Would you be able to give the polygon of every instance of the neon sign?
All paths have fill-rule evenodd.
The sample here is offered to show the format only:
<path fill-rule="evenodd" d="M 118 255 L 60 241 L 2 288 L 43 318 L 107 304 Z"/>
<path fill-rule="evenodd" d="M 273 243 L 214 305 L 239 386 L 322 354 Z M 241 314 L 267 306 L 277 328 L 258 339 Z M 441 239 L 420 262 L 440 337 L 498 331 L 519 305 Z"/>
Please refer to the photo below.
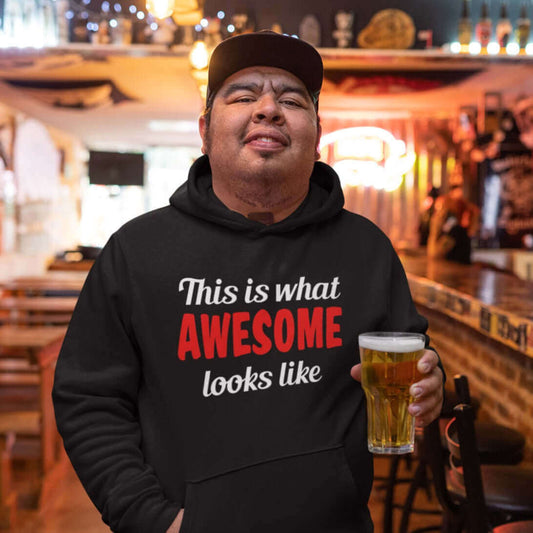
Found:
<path fill-rule="evenodd" d="M 338 174 L 343 186 L 370 186 L 380 190 L 393 191 L 401 185 L 404 176 L 412 167 L 416 158 L 415 154 L 407 152 L 405 142 L 397 139 L 387 130 L 375 127 L 353 127 L 335 131 L 323 136 L 320 143 L 320 150 L 325 160 L 333 161 L 332 166 Z"/>

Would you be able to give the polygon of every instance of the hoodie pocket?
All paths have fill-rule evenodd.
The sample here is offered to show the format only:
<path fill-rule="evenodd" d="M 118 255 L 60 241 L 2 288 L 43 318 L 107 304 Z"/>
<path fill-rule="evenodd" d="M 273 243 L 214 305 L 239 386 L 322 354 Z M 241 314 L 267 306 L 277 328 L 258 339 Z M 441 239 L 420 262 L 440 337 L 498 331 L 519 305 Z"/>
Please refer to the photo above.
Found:
<path fill-rule="evenodd" d="M 222 532 L 241 533 L 364 533 L 373 531 L 366 504 L 361 500 L 345 457 L 344 447 L 339 446 L 308 453 L 269 460 L 197 481 L 190 482 L 187 486 L 184 521 L 180 533 L 218 533 Z"/>

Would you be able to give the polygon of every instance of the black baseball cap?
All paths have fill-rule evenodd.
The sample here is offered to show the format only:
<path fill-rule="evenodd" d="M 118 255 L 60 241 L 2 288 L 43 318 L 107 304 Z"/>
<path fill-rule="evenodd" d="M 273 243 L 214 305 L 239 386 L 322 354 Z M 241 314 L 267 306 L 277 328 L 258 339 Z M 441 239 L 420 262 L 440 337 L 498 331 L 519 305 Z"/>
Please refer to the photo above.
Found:
<path fill-rule="evenodd" d="M 290 72 L 302 81 L 306 87 L 315 105 L 317 105 L 323 78 L 323 65 L 321 56 L 313 46 L 306 42 L 297 38 L 279 34 L 269 30 L 264 30 L 258 32 L 242 34 L 222 41 L 214 50 L 211 57 L 208 70 L 208 84 L 206 100 L 208 103 L 229 76 L 243 69 L 254 66 L 265 66 L 276 67 Z"/>

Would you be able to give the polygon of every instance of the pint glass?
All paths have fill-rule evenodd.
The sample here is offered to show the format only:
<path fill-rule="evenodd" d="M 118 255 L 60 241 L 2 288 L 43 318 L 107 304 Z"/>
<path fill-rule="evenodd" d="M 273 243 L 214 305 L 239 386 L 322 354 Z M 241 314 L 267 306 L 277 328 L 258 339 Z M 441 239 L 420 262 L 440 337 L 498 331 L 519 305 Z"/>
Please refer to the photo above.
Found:
<path fill-rule="evenodd" d="M 368 448 L 374 454 L 398 454 L 409 453 L 414 450 L 414 419 L 408 412 L 408 408 L 413 399 L 409 392 L 410 386 L 421 377 L 416 367 L 418 361 L 424 352 L 425 336 L 417 333 L 385 332 L 375 332 L 359 334 L 359 344 L 362 367 L 362 384 L 367 400 L 368 428 Z"/>

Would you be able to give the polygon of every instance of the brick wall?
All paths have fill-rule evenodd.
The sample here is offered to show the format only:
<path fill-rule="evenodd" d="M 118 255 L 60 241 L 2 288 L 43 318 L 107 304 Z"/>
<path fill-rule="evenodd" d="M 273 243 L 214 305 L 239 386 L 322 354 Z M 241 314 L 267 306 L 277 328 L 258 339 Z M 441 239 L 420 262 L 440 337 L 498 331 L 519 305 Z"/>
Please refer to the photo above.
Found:
<path fill-rule="evenodd" d="M 499 424 L 510 426 L 522 432 L 526 438 L 526 460 L 533 461 L 533 359 L 493 340 L 445 315 L 425 307 L 418 305 L 419 312 L 429 320 L 429 334 L 432 340 L 432 345 L 438 350 L 449 380 L 453 380 L 454 375 L 460 373 L 465 374 L 468 378 L 472 395 L 480 399 L 481 405 L 480 416 L 488 418 Z"/>

